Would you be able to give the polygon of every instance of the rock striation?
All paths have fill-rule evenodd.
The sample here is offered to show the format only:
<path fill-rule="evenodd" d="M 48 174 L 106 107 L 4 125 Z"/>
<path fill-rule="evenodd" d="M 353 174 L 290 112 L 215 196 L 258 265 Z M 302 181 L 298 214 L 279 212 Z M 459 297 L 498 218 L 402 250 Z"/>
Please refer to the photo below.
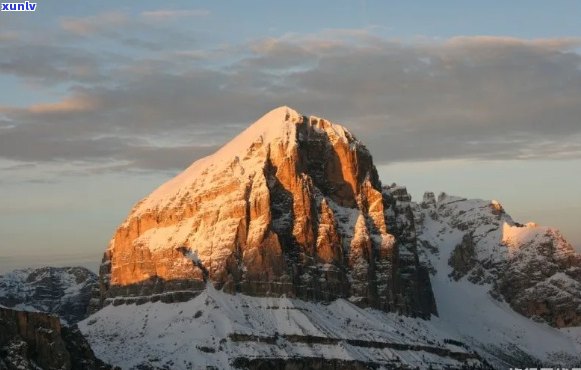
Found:
<path fill-rule="evenodd" d="M 209 287 L 190 301 L 167 304 L 149 302 L 139 305 L 109 305 L 80 323 L 79 327 L 98 355 L 107 362 L 129 369 L 330 369 L 491 369 L 487 362 L 453 333 L 434 325 L 434 320 L 424 320 L 368 308 L 361 308 L 343 298 L 324 304 L 297 299 L 273 297 L 255 297 L 242 294 L 232 295 Z"/>
<path fill-rule="evenodd" d="M 321 118 L 304 116 L 286 106 L 271 111 L 214 154 L 198 161 L 138 203 L 117 230 L 104 256 L 100 272 L 100 292 L 92 306 L 161 300 L 166 302 L 186 300 L 196 295 L 209 283 L 226 292 L 262 296 L 283 296 L 323 301 L 345 298 L 362 306 L 426 317 L 436 311 L 427 273 L 420 265 L 417 254 L 412 212 L 396 189 L 383 190 L 369 151 L 345 128 Z"/>

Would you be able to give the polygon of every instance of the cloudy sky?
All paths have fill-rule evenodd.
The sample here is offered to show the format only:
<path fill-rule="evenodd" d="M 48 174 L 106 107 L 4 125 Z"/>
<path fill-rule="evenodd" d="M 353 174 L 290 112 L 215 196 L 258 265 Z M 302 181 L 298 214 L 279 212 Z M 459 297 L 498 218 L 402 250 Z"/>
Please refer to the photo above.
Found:
<path fill-rule="evenodd" d="M 134 203 L 199 157 L 211 153 L 273 107 L 285 105 L 344 124 L 370 148 L 384 183 L 405 183 L 416 199 L 426 190 L 499 200 L 515 219 L 524 222 L 531 220 L 559 227 L 576 246 L 581 247 L 581 1 L 491 1 L 467 4 L 463 1 L 425 2 L 353 1 L 295 1 L 284 4 L 272 1 L 219 2 L 211 1 L 43 1 L 39 2 L 36 13 L 0 13 L 0 270 L 28 264 L 79 263 L 95 266 L 111 235 Z"/>

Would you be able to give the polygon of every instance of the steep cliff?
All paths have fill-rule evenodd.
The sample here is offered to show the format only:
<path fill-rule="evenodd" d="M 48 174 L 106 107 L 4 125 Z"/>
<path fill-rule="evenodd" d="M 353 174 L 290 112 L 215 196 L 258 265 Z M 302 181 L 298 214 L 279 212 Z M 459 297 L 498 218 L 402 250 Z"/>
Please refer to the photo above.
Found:
<path fill-rule="evenodd" d="M 389 229 L 398 236 L 399 244 L 397 262 L 399 268 L 396 283 L 398 297 L 403 298 L 398 301 L 406 307 L 423 307 L 434 313 L 438 313 L 431 285 L 429 272 L 427 264 L 420 263 L 418 255 L 418 243 L 415 219 L 411 195 L 407 191 L 406 187 L 393 184 L 383 188 L 384 199 L 388 205 L 386 214 Z"/>
<path fill-rule="evenodd" d="M 396 204 L 388 193 L 383 193 L 371 156 L 365 147 L 343 127 L 316 117 L 306 117 L 287 107 L 281 107 L 268 113 L 213 155 L 200 160 L 137 204 L 115 234 L 105 254 L 100 273 L 100 296 L 93 306 L 161 300 L 166 302 L 181 301 L 194 297 L 210 282 L 218 289 L 260 296 L 283 296 L 326 301 L 345 298 L 360 305 L 425 317 L 436 312 L 428 280 L 419 265 L 414 237 L 389 220 L 389 216 L 409 211 L 394 208 Z"/>
<path fill-rule="evenodd" d="M 88 343 L 81 334 L 76 327 L 61 327 L 59 317 L 42 313 L 19 311 L 0 307 L 0 369 L 13 370 L 36 370 L 40 369 L 47 370 L 109 370 L 111 367 L 95 357 Z"/>

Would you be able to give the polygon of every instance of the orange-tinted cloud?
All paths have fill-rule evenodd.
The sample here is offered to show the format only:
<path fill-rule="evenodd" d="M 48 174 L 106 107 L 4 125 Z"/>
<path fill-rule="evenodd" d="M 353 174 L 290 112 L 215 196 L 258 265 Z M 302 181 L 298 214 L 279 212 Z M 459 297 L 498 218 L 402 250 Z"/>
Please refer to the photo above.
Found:
<path fill-rule="evenodd" d="M 61 113 L 59 114 L 67 113 L 88 111 L 96 108 L 97 104 L 95 100 L 84 96 L 72 96 L 74 97 L 67 98 L 59 102 L 53 103 L 44 103 L 34 104 L 27 108 L 27 111 L 36 114 L 48 114 Z"/>
<path fill-rule="evenodd" d="M 208 16 L 211 13 L 207 10 L 201 9 L 171 10 L 165 9 L 157 9 L 159 10 L 145 11 L 140 14 L 144 19 L 154 21 L 167 21 L 174 20 L 179 18 L 202 17 Z"/>
<path fill-rule="evenodd" d="M 64 18 L 60 23 L 62 29 L 73 34 L 80 36 L 90 36 L 102 31 L 121 27 L 129 23 L 130 19 L 125 13 L 119 12 L 106 12 L 108 13 L 103 13 L 93 16 L 78 18 Z"/>

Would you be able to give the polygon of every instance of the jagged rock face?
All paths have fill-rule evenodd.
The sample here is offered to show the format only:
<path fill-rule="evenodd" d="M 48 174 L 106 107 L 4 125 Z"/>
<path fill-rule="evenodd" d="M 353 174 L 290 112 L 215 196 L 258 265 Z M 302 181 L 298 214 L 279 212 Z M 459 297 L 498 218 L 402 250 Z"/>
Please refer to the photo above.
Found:
<path fill-rule="evenodd" d="M 1 357 L 11 364 L 20 365 L 26 368 L 34 368 L 33 364 L 38 363 L 42 368 L 61 369 L 70 369 L 70 357 L 61 336 L 61 327 L 58 317 L 45 314 L 14 311 L 9 309 L 0 308 L 0 345 Z"/>
<path fill-rule="evenodd" d="M 534 225 L 516 226 L 504 225 L 504 235 L 503 242 L 509 250 L 510 257 L 507 266 L 502 270 L 496 283 L 495 288 L 516 311 L 528 317 L 546 322 L 556 327 L 581 326 L 581 256 L 575 253 L 574 249 L 557 230 Z M 522 236 L 523 228 L 527 234 Z"/>
<path fill-rule="evenodd" d="M 449 259 L 449 264 L 453 269 L 450 276 L 457 280 L 458 280 L 464 276 L 474 268 L 477 263 L 477 260 L 475 256 L 475 247 L 472 233 L 466 233 L 463 237 L 461 243 L 455 247 Z"/>
<path fill-rule="evenodd" d="M 449 256 L 439 256 L 439 258 L 446 258 L 451 269 L 450 276 L 457 280 L 465 278 L 471 283 L 490 286 L 490 295 L 496 298 L 508 302 L 514 310 L 537 321 L 543 321 L 557 327 L 574 326 L 581 326 L 581 257 L 557 230 L 530 223 L 525 225 L 514 222 L 497 201 L 471 200 L 442 194 L 436 202 L 433 193 L 424 195 L 424 201 L 415 207 L 420 243 L 423 247 L 421 253 L 428 256 L 439 255 L 439 243 L 447 243 L 458 236 L 456 244 Z"/>
<path fill-rule="evenodd" d="M 95 357 L 89 345 L 76 327 L 61 327 L 59 317 L 42 313 L 19 311 L 0 307 L 0 368 L 9 370 L 16 369 L 55 369 L 64 370 L 75 369 L 106 370 L 112 368 Z"/>
<path fill-rule="evenodd" d="M 188 297 L 189 292 L 203 289 L 207 280 L 228 292 L 241 292 L 252 295 L 297 297 L 305 299 L 328 300 L 344 297 L 363 305 L 389 310 L 406 307 L 405 312 L 429 315 L 431 309 L 402 303 L 402 295 L 398 285 L 399 235 L 388 229 L 386 209 L 389 205 L 384 195 L 370 153 L 356 138 L 342 127 L 316 117 L 307 117 L 283 106 L 269 113 L 216 153 L 199 161 L 136 205 L 126 220 L 116 232 L 105 255 L 101 271 L 101 288 L 100 303 L 107 303 L 118 296 L 117 303 L 138 300 L 138 296 L 156 297 L 160 295 L 167 301 Z M 404 279 L 418 279 L 404 274 Z"/>
<path fill-rule="evenodd" d="M 431 285 L 428 267 L 419 262 L 418 251 L 418 244 L 414 212 L 412 207 L 411 196 L 405 187 L 393 184 L 383 188 L 384 199 L 387 205 L 388 226 L 398 237 L 399 245 L 397 259 L 398 273 L 395 279 L 396 294 L 399 298 L 398 302 L 403 306 L 398 309 L 402 312 L 413 312 L 419 308 L 424 312 L 438 313 Z"/>
<path fill-rule="evenodd" d="M 88 269 L 81 267 L 66 267 L 60 268 L 46 267 L 35 269 L 28 269 L 16 270 L 0 277 L 0 305 L 21 310 L 30 310 L 56 314 L 69 323 L 75 323 L 86 317 L 90 299 L 98 283 L 98 277 Z"/>

